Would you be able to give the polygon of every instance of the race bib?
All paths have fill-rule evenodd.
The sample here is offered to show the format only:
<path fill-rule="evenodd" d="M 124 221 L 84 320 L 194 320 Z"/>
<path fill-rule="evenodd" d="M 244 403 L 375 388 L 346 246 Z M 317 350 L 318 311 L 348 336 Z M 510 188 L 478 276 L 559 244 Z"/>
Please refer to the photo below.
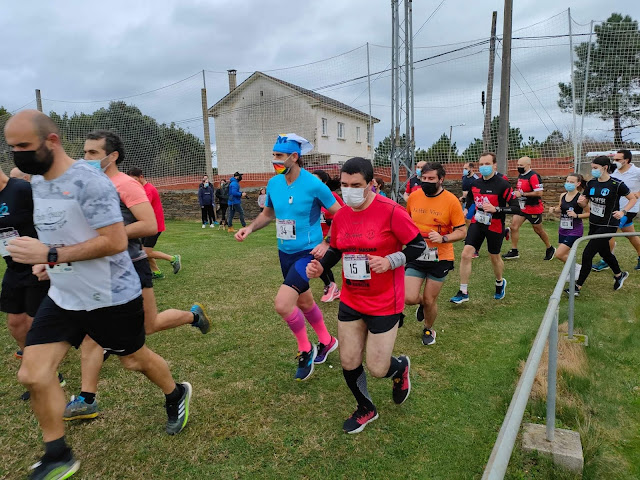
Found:
<path fill-rule="evenodd" d="M 277 238 L 283 240 L 296 240 L 296 233 L 295 220 L 286 220 L 276 219 L 277 234 Z"/>
<path fill-rule="evenodd" d="M 475 214 L 475 220 L 479 223 L 486 225 L 490 225 L 491 223 L 492 218 L 492 214 L 484 211 L 477 210 Z"/>
<path fill-rule="evenodd" d="M 57 264 L 52 267 L 50 266 L 47 267 L 47 273 L 51 275 L 52 274 L 69 274 L 74 273 L 74 268 L 71 263 L 64 263 L 60 264 Z"/>
<path fill-rule="evenodd" d="M 345 254 L 342 259 L 343 263 L 343 272 L 346 279 L 353 280 L 371 280 L 371 275 L 369 261 L 366 255 L 358 254 Z"/>
<path fill-rule="evenodd" d="M 14 238 L 18 238 L 19 234 L 16 230 L 10 227 L 11 228 L 0 229 L 0 252 L 3 257 L 11 256 L 10 255 L 6 248 L 9 242 Z"/>
<path fill-rule="evenodd" d="M 600 217 L 604 217 L 605 211 L 605 205 L 601 205 L 593 203 L 590 206 L 590 212 L 594 215 Z"/>
<path fill-rule="evenodd" d="M 526 201 L 525 197 L 519 197 L 518 199 L 519 207 L 522 211 L 524 209 L 526 205 Z"/>
<path fill-rule="evenodd" d="M 435 262 L 439 261 L 438 253 L 438 249 L 439 248 L 435 247 L 433 248 L 429 248 L 425 249 L 423 253 L 417 260 L 422 261 L 426 261 Z"/>
<path fill-rule="evenodd" d="M 560 228 L 564 229 L 569 230 L 573 229 L 573 218 L 569 217 L 561 217 L 560 222 Z"/>

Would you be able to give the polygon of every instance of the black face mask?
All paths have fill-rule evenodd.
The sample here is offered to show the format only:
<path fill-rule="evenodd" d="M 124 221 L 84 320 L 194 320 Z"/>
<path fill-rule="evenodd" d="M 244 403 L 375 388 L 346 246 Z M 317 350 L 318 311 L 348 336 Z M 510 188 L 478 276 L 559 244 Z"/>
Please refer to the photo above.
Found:
<path fill-rule="evenodd" d="M 433 196 L 438 191 L 439 187 L 439 186 L 438 182 L 424 182 L 424 180 L 421 184 L 421 187 L 426 196 Z"/>
<path fill-rule="evenodd" d="M 42 175 L 49 171 L 52 165 L 54 159 L 53 152 L 47 149 L 43 143 L 37 150 L 25 151 L 14 151 L 12 152 L 15 165 L 24 173 L 35 175 Z"/>
<path fill-rule="evenodd" d="M 525 172 L 525 168 L 523 167 L 517 167 L 517 170 L 519 174 L 524 174 Z"/>
<path fill-rule="evenodd" d="M 238 182 L 242 181 L 242 177 L 243 178 L 241 175 L 239 176 L 234 177 L 236 178 Z"/>

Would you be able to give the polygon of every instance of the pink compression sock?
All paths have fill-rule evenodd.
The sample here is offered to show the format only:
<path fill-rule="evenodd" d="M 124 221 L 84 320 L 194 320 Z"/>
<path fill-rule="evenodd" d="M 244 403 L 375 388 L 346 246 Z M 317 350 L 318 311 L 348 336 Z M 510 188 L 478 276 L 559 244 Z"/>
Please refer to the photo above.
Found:
<path fill-rule="evenodd" d="M 312 348 L 308 338 L 305 326 L 304 317 L 300 309 L 296 307 L 294 311 L 289 316 L 284 319 L 295 336 L 298 344 L 298 351 L 307 352 Z"/>
<path fill-rule="evenodd" d="M 314 330 L 318 336 L 319 342 L 325 344 L 323 345 L 328 345 L 331 341 L 332 336 L 329 333 L 325 325 L 322 312 L 319 308 L 315 302 L 312 308 L 308 311 L 303 313 L 305 317 Z"/>

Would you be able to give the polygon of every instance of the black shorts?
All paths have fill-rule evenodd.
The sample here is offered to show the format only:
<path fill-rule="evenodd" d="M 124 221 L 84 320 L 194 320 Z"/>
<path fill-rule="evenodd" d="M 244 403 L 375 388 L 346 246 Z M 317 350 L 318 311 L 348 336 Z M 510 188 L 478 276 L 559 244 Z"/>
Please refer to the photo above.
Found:
<path fill-rule="evenodd" d="M 2 289 L 0 293 L 0 311 L 7 313 L 16 314 L 27 313 L 30 317 L 34 317 L 42 301 L 47 295 L 50 285 L 50 281 L 38 281 L 29 269 L 21 273 L 7 267 L 2 282 Z"/>
<path fill-rule="evenodd" d="M 114 354 L 122 356 L 133 354 L 145 345 L 144 313 L 142 297 L 140 296 L 126 304 L 98 309 L 90 311 L 75 311 L 62 309 L 47 295 L 41 305 L 34 319 L 32 326 L 27 335 L 26 346 L 63 342 L 67 342 L 78 348 L 87 334 L 104 349 Z"/>
<path fill-rule="evenodd" d="M 140 279 L 142 289 L 143 288 L 153 288 L 152 275 L 149 263 L 147 258 L 146 258 L 133 262 L 134 267 Z"/>
<path fill-rule="evenodd" d="M 423 279 L 428 278 L 436 281 L 443 282 L 448 274 L 450 272 L 454 270 L 454 262 L 449 260 L 443 260 L 435 262 L 433 261 L 416 261 L 407 262 L 405 269 L 405 276 L 410 276 Z"/>
<path fill-rule="evenodd" d="M 142 242 L 144 247 L 151 248 L 155 247 L 159 237 L 162 232 L 158 232 L 158 233 L 152 236 L 142 238 Z"/>
<path fill-rule="evenodd" d="M 504 232 L 499 233 L 490 231 L 488 226 L 477 224 L 479 223 L 472 223 L 469 227 L 465 241 L 465 245 L 471 245 L 477 250 L 479 250 L 486 237 L 487 243 L 487 249 L 490 254 L 498 254 L 500 253 L 504 237 Z"/>
<path fill-rule="evenodd" d="M 516 215 L 523 217 L 527 220 L 533 225 L 537 225 L 542 223 L 543 218 L 543 214 L 542 213 L 538 214 L 530 214 L 522 212 L 521 212 Z"/>
<path fill-rule="evenodd" d="M 369 332 L 375 334 L 384 333 L 391 330 L 395 325 L 399 323 L 399 329 L 403 324 L 404 314 L 400 313 L 391 315 L 381 316 L 368 315 L 359 312 L 345 304 L 341 301 L 339 304 L 338 319 L 339 321 L 348 322 L 359 320 L 363 320 L 367 326 Z"/>

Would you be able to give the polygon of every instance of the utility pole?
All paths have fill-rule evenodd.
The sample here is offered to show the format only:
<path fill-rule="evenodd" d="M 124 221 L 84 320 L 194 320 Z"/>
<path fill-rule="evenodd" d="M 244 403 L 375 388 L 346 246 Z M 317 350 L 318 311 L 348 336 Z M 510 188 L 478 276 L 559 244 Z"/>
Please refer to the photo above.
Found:
<path fill-rule="evenodd" d="M 204 144 L 205 142 L 205 159 L 206 163 L 205 168 L 210 181 L 213 181 L 212 168 L 212 157 L 210 137 L 209 122 L 207 98 L 205 73 L 203 69 L 203 87 L 201 90 L 202 112 L 203 116 Z"/>
<path fill-rule="evenodd" d="M 486 105 L 483 132 L 483 151 L 488 152 L 490 143 L 490 130 L 492 110 L 492 96 L 494 80 L 495 60 L 496 27 L 497 21 L 497 11 L 493 11 L 490 42 L 490 50 L 489 65 L 487 87 Z"/>
<path fill-rule="evenodd" d="M 42 106 L 41 93 L 39 89 L 37 89 L 35 90 L 36 100 L 36 104 L 37 110 L 41 112 L 43 111 Z"/>
<path fill-rule="evenodd" d="M 504 14 L 502 62 L 501 81 L 501 89 L 499 127 L 497 162 L 498 171 L 507 174 L 508 145 L 509 121 L 510 85 L 511 55 L 512 31 L 512 0 L 505 0 L 504 5 Z"/>

